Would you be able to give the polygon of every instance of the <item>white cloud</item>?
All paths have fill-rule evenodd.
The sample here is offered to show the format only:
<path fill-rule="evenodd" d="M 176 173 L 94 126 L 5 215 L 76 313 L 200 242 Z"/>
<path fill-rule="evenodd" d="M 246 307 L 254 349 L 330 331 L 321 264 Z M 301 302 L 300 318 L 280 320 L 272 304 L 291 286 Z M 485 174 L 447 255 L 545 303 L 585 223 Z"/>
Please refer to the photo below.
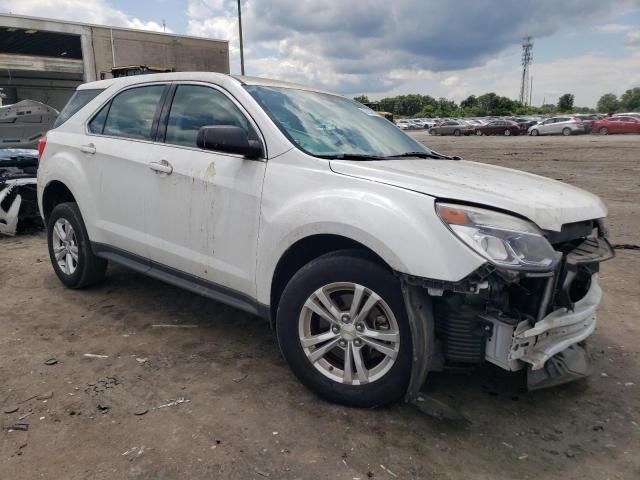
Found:
<path fill-rule="evenodd" d="M 626 36 L 625 41 L 625 45 L 629 47 L 640 47 L 640 30 L 636 30 L 632 31 L 629 31 Z"/>
<path fill-rule="evenodd" d="M 632 25 L 613 23 L 607 24 L 596 26 L 596 30 L 603 33 L 615 33 L 624 32 L 629 30 L 633 28 Z"/>
<path fill-rule="evenodd" d="M 163 26 L 154 21 L 146 21 L 129 15 L 111 6 L 105 0 L 3 0 L 1 4 L 2 10 L 17 14 L 96 24 L 156 31 L 163 31 Z"/>

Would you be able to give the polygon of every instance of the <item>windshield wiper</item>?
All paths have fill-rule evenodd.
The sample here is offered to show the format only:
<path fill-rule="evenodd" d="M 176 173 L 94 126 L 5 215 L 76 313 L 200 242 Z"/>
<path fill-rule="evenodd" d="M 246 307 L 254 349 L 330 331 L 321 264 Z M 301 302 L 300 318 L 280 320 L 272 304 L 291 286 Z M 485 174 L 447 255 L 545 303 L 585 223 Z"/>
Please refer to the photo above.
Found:
<path fill-rule="evenodd" d="M 407 157 L 430 158 L 441 159 L 456 160 L 460 160 L 462 157 L 454 156 L 447 156 L 434 151 L 426 152 L 415 151 L 417 152 L 407 152 L 400 154 L 388 156 L 384 158 L 400 158 Z"/>
<path fill-rule="evenodd" d="M 384 160 L 388 158 L 384 156 L 378 156 L 370 154 L 343 153 L 338 154 L 330 155 L 316 155 L 321 158 L 343 160 Z"/>

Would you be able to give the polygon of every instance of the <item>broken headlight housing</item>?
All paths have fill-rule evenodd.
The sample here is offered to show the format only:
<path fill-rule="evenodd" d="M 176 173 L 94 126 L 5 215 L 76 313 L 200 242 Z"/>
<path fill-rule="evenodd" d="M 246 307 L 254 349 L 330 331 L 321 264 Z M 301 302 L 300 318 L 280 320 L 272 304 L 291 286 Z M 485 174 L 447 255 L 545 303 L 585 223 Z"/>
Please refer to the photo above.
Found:
<path fill-rule="evenodd" d="M 514 269 L 539 270 L 547 271 L 553 269 L 561 257 L 561 253 L 555 251 L 539 229 L 533 223 L 514 216 L 476 207 L 444 203 L 436 203 L 436 210 L 441 219 L 457 237 L 479 254 L 498 267 Z"/>

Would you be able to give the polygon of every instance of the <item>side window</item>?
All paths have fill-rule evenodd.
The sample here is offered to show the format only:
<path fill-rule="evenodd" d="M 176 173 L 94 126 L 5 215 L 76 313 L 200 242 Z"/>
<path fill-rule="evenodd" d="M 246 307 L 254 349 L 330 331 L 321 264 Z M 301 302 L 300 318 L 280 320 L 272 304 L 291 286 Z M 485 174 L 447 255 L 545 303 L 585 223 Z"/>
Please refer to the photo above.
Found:
<path fill-rule="evenodd" d="M 210 87 L 195 85 L 180 85 L 177 89 L 173 100 L 169 116 L 165 140 L 167 143 L 192 147 L 197 147 L 197 137 L 199 129 L 204 126 L 227 125 L 238 126 L 249 133 L 253 131 L 247 119 L 237 107 L 222 93 Z"/>
<path fill-rule="evenodd" d="M 81 90 L 76 90 L 56 119 L 52 127 L 54 129 L 61 125 L 92 100 L 98 95 L 104 91 L 104 89 L 85 89 Z"/>
<path fill-rule="evenodd" d="M 163 84 L 133 88 L 120 93 L 112 99 L 106 118 L 101 132 L 106 135 L 146 140 L 152 140 L 152 129 L 153 121 L 156 111 L 159 107 L 161 97 L 165 88 Z M 97 121 L 95 128 L 99 128 L 99 119 L 103 114 L 102 109 L 91 123 Z"/>
<path fill-rule="evenodd" d="M 110 103 L 102 108 L 93 118 L 89 123 L 88 127 L 90 132 L 96 134 L 103 134 L 104 126 L 108 111 L 109 111 Z"/>

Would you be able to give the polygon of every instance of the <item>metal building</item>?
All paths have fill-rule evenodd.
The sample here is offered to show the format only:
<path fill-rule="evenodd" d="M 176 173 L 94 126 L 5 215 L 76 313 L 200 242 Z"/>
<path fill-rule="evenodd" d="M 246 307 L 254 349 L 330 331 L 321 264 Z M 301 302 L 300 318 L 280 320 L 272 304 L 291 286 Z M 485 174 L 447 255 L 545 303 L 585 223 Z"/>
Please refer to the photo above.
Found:
<path fill-rule="evenodd" d="M 143 65 L 173 69 L 177 71 L 200 71 L 229 72 L 229 48 L 227 40 L 214 40 L 162 33 L 60 21 L 31 17 L 0 14 L 0 87 L 5 96 L 2 102 L 6 105 L 27 99 L 42 102 L 59 110 L 63 107 L 77 85 L 104 77 L 109 78 L 112 66 Z"/>

